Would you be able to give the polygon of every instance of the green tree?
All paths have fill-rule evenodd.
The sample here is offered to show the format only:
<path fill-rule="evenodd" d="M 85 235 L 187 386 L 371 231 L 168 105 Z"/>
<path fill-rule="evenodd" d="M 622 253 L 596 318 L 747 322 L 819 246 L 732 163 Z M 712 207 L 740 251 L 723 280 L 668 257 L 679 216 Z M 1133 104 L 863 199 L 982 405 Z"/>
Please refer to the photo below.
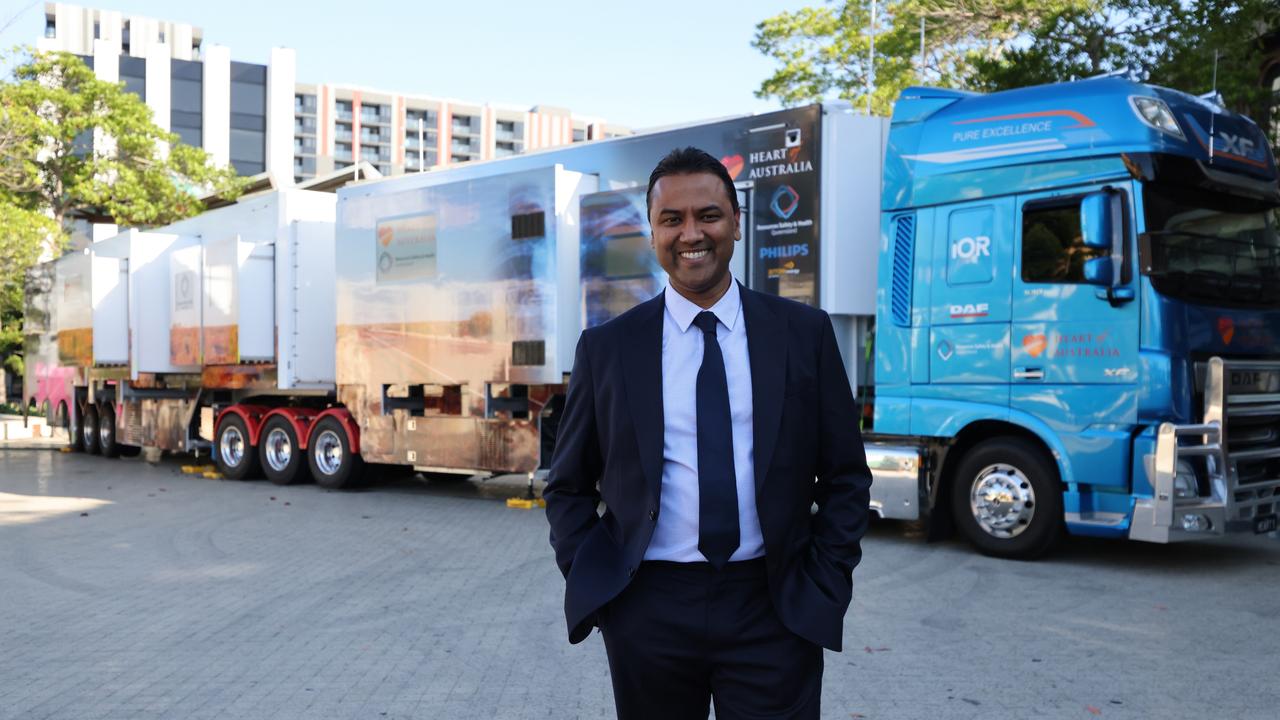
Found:
<path fill-rule="evenodd" d="M 922 84 L 990 91 L 1072 79 L 1127 68 L 1155 83 L 1201 93 L 1212 88 L 1215 49 L 1218 53 L 1217 85 L 1230 107 L 1262 117 L 1267 91 L 1260 87 L 1261 36 L 1280 25 L 1280 4 L 1272 0 L 989 0 L 887 0 L 881 3 L 876 29 L 874 112 L 888 115 L 893 100 L 906 86 Z M 803 9 L 771 17 L 758 24 L 753 46 L 779 62 L 779 69 L 758 88 L 758 97 L 774 97 L 789 105 L 835 96 L 860 104 L 865 102 L 870 23 L 869 0 L 859 0 Z M 925 53 L 920 53 L 920 21 L 925 25 Z"/>
<path fill-rule="evenodd" d="M 10 371 L 21 371 L 20 358 L 14 359 L 20 347 L 23 281 L 26 270 L 46 251 L 56 254 L 64 247 L 73 221 L 80 216 L 135 227 L 164 225 L 203 211 L 202 195 L 214 194 L 233 198 L 244 185 L 232 169 L 215 166 L 203 150 L 180 143 L 177 136 L 157 127 L 146 104 L 120 84 L 100 80 L 84 62 L 69 53 L 44 53 L 19 49 L 11 79 L 0 81 L 0 357 Z"/>

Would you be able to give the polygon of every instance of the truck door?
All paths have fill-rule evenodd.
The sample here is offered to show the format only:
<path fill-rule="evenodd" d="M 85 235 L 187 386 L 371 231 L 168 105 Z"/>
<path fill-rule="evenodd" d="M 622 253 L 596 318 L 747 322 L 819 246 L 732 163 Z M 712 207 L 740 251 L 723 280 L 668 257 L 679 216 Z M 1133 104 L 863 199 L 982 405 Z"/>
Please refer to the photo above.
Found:
<path fill-rule="evenodd" d="M 1013 198 L 998 198 L 937 208 L 935 212 L 930 312 L 929 388 L 917 388 L 916 395 L 924 393 L 937 399 L 966 401 L 1001 407 L 1008 406 L 1010 347 L 1010 318 L 1011 268 L 1013 264 Z"/>
<path fill-rule="evenodd" d="M 1084 246 L 1080 212 L 1085 195 L 1105 190 L 1101 186 L 1018 196 L 1017 261 L 1013 293 L 1011 407 L 1032 414 L 1053 428 L 1069 451 L 1074 478 L 1063 478 L 1067 482 L 1095 482 L 1114 486 L 1127 484 L 1121 470 L 1128 467 L 1127 432 L 1136 420 L 1139 335 L 1138 304 L 1131 293 L 1135 270 L 1131 249 L 1134 223 L 1131 183 L 1105 188 L 1120 195 L 1123 240 L 1119 276 L 1121 292 L 1085 282 L 1084 265 L 1090 258 L 1107 256 L 1108 251 Z"/>

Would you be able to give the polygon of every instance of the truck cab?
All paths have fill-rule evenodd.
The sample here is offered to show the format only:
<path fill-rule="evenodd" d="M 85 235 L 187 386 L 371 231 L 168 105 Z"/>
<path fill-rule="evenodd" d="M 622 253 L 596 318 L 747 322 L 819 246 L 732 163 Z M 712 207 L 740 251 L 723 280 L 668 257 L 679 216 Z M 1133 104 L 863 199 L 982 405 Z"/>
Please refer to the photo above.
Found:
<path fill-rule="evenodd" d="M 874 409 L 868 454 L 877 475 L 880 515 L 949 520 L 984 553 L 1031 558 L 1047 551 L 1063 533 L 1166 542 L 1240 532 L 1274 532 L 1280 501 L 1280 192 L 1270 145 L 1254 123 L 1208 100 L 1116 76 L 986 94 L 924 88 L 906 89 L 895 107 L 885 160 L 875 342 Z"/>

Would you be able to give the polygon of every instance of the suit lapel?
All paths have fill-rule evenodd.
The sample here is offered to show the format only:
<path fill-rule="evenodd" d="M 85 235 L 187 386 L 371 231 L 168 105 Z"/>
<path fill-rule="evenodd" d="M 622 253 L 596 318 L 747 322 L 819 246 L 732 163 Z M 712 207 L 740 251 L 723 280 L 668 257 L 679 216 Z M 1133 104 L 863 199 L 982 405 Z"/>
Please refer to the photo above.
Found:
<path fill-rule="evenodd" d="M 624 379 L 627 399 L 636 433 L 641 467 L 650 490 L 650 497 L 658 499 L 661 482 L 664 440 L 664 420 L 662 398 L 662 343 L 664 296 L 660 294 L 638 308 L 632 323 L 626 330 L 627 351 L 623 353 Z"/>
<path fill-rule="evenodd" d="M 787 320 L 769 308 L 756 292 L 742 288 L 741 295 L 748 342 L 753 402 L 753 426 L 755 486 L 758 498 L 772 460 L 779 428 L 784 394 L 787 353 Z"/>

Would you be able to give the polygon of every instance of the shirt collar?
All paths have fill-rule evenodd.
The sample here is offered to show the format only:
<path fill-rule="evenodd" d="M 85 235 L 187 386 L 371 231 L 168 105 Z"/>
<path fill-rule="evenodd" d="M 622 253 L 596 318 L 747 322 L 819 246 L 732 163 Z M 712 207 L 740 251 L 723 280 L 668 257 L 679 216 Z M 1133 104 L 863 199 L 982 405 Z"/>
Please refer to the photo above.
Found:
<path fill-rule="evenodd" d="M 668 284 L 664 292 L 665 307 L 682 333 L 686 332 L 696 317 L 703 309 L 677 292 Z M 732 279 L 730 287 L 718 301 L 709 309 L 725 327 L 731 331 L 734 329 L 741 305 L 739 283 Z"/>

